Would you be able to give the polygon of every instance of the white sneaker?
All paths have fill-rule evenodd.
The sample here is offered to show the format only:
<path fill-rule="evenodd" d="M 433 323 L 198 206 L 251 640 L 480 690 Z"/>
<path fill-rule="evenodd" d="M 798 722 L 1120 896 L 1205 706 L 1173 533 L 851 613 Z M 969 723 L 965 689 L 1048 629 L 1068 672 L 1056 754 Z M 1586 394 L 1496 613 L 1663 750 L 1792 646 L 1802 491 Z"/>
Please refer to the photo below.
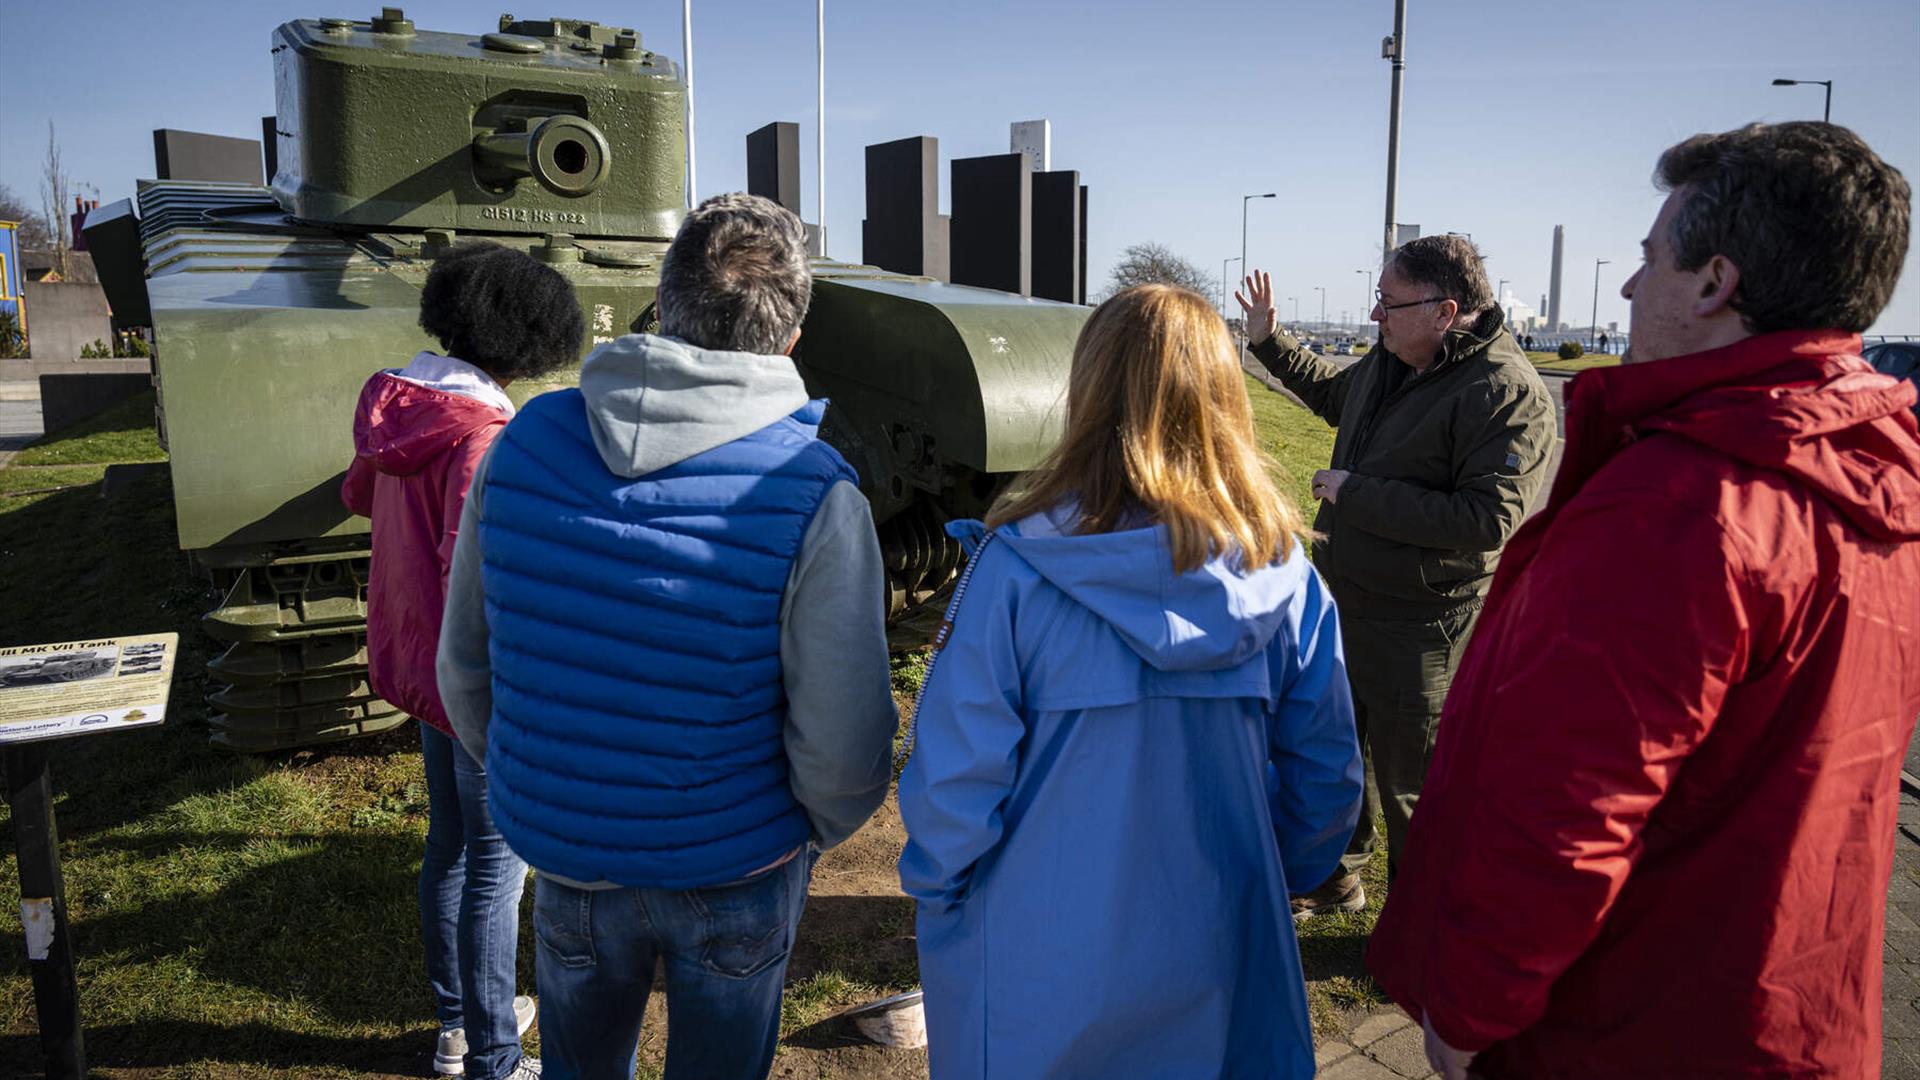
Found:
<path fill-rule="evenodd" d="M 503 1080 L 534 1080 L 542 1075 L 540 1059 L 523 1056 L 516 1068 L 507 1075 Z"/>
<path fill-rule="evenodd" d="M 436 1074 L 444 1076 L 464 1076 L 464 1059 L 467 1049 L 467 1042 L 463 1028 L 443 1029 L 439 1034 L 433 1067 Z"/>
<path fill-rule="evenodd" d="M 464 1058 L 467 1051 L 467 1042 L 463 1028 L 441 1030 L 438 1038 L 433 1071 L 442 1076 L 464 1076 Z M 537 1005 L 532 997 L 523 995 L 514 997 L 513 1006 L 516 1022 L 516 1035 L 524 1035 L 537 1018 Z M 539 1076 L 538 1059 L 533 1059 L 533 1071 L 530 1075 Z M 517 1071 L 509 1076 L 516 1078 L 522 1075 Z"/>
<path fill-rule="evenodd" d="M 534 999 L 529 996 L 522 995 L 514 997 L 513 1006 L 516 1022 L 516 1035 L 524 1035 L 534 1022 L 537 1015 L 537 1007 Z"/>

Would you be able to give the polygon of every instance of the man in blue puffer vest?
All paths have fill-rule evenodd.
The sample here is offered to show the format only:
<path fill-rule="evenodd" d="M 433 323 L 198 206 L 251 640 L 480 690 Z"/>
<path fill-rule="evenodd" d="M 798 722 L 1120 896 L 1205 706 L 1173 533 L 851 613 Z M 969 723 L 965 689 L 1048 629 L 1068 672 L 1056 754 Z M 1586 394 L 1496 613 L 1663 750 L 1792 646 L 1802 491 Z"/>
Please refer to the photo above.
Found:
<path fill-rule="evenodd" d="M 733 193 L 708 200 L 689 215 L 664 258 L 657 298 L 662 334 L 623 336 L 595 350 L 582 365 L 580 387 L 527 401 L 474 475 L 454 551 L 436 676 L 459 742 L 488 766 L 492 817 L 509 846 L 539 872 L 534 917 L 543 1065 L 549 1077 L 629 1077 L 656 958 L 663 958 L 672 1006 L 667 1078 L 764 1077 L 774 1055 L 785 969 L 816 853 L 850 836 L 885 798 L 895 726 L 884 630 L 883 572 L 869 507 L 847 462 L 815 435 L 825 402 L 809 401 L 790 354 L 810 301 L 811 275 L 799 219 L 766 199 Z"/>

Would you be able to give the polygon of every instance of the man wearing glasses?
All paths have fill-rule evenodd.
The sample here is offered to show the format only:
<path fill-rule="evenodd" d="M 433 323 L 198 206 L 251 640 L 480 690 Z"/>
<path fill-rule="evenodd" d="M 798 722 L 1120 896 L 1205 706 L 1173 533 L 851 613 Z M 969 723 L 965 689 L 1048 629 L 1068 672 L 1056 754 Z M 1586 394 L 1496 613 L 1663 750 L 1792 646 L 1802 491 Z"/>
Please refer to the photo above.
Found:
<path fill-rule="evenodd" d="M 1375 813 L 1385 816 L 1390 875 L 1397 866 L 1437 732 L 1444 698 L 1504 546 L 1540 492 L 1556 431 L 1551 395 L 1503 323 L 1477 249 L 1465 236 L 1421 237 L 1395 250 L 1383 268 L 1371 317 L 1379 326 L 1379 342 L 1364 358 L 1344 369 L 1314 354 L 1279 329 L 1269 275 L 1256 269 L 1236 296 L 1245 311 L 1251 354 L 1312 410 L 1338 430 L 1330 465 L 1312 477 L 1312 494 L 1320 501 L 1312 556 L 1338 602 L 1356 717 L 1371 770 L 1364 811 L 1339 871 L 1294 901 L 1295 919 L 1365 907 L 1359 875 L 1376 846 Z"/>

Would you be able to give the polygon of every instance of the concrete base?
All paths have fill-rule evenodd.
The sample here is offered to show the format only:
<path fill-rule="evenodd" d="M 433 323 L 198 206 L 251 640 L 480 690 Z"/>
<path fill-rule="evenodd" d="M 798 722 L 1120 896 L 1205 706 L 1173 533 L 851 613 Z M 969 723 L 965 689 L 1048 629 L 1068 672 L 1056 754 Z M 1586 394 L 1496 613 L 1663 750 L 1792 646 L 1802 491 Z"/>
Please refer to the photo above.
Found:
<path fill-rule="evenodd" d="M 109 406 L 152 387 L 151 376 L 143 373 L 70 373 L 44 374 L 39 377 L 40 402 L 44 431 L 53 433 L 103 410 Z"/>

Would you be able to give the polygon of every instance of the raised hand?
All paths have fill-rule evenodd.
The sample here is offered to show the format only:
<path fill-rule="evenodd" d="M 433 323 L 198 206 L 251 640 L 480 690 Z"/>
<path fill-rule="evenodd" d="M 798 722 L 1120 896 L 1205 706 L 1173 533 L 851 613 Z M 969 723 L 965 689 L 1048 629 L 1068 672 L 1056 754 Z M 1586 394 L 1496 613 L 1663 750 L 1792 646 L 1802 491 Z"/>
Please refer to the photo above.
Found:
<path fill-rule="evenodd" d="M 1274 303 L 1270 275 L 1256 268 L 1243 282 L 1243 290 L 1236 290 L 1234 295 L 1244 312 L 1248 345 L 1261 343 L 1273 335 L 1277 327 L 1277 311 Z"/>

